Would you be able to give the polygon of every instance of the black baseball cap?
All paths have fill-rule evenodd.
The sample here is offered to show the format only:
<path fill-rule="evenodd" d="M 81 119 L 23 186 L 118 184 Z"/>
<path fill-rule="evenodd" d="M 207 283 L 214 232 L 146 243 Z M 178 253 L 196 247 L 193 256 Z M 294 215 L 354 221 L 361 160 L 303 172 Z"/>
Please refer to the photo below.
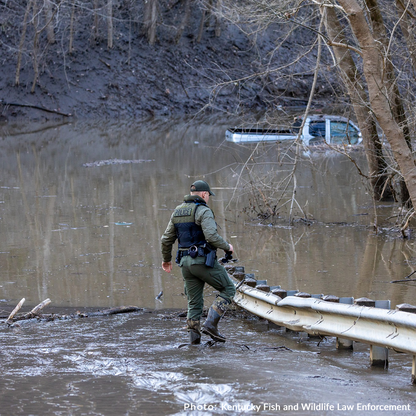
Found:
<path fill-rule="evenodd" d="M 207 182 L 206 182 L 202 180 L 197 180 L 191 185 L 190 190 L 192 192 L 205 192 L 203 191 L 209 192 L 209 195 L 215 196 L 215 195 L 211 190 Z"/>

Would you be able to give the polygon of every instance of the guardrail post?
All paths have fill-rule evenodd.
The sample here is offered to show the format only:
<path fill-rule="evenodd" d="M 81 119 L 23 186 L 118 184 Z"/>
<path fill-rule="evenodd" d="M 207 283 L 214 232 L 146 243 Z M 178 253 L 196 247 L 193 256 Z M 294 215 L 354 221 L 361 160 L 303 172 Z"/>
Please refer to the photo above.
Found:
<path fill-rule="evenodd" d="M 416 313 L 416 306 L 405 303 L 404 304 L 396 305 L 396 310 L 398 310 L 404 312 L 412 313 Z"/>
<path fill-rule="evenodd" d="M 370 361 L 372 366 L 381 366 L 388 369 L 389 360 L 388 362 L 388 349 L 383 347 L 370 345 Z M 375 307 L 383 309 L 390 309 L 390 300 L 379 300 L 375 302 Z"/>
<path fill-rule="evenodd" d="M 270 287 L 267 283 L 267 280 L 257 280 L 256 287 L 257 290 L 260 290 L 266 292 L 270 292 Z"/>
<path fill-rule="evenodd" d="M 397 310 L 410 313 L 416 313 L 416 306 L 405 303 L 404 304 L 396 305 L 396 310 Z M 416 355 L 412 355 L 412 371 L 411 380 L 412 384 L 416 384 Z"/>
<path fill-rule="evenodd" d="M 300 292 L 297 290 L 287 290 L 287 296 L 294 296 L 298 293 Z M 286 327 L 285 326 L 285 331 L 290 333 L 290 332 L 294 333 L 298 331 L 294 331 Z"/>
<path fill-rule="evenodd" d="M 271 287 L 271 291 L 274 295 L 278 296 L 283 299 L 284 298 L 287 296 L 287 291 L 283 289 L 279 287 Z"/>
<path fill-rule="evenodd" d="M 412 363 L 412 380 L 411 378 L 412 384 L 416 384 L 416 356 L 414 355 L 413 354 Z"/>
<path fill-rule="evenodd" d="M 230 270 L 230 274 L 232 274 L 234 278 L 235 278 L 240 281 L 244 279 L 246 275 L 245 272 L 245 268 L 242 266 L 235 266 L 233 271 L 231 272 Z"/>
<path fill-rule="evenodd" d="M 387 368 L 388 366 L 388 349 L 386 348 L 373 345 L 370 345 L 370 365 L 375 366 Z M 375 307 L 385 309 L 390 309 L 390 301 L 375 301 L 364 297 L 356 300 L 355 303 L 360 306 Z"/>
<path fill-rule="evenodd" d="M 332 295 L 323 295 L 325 296 L 319 295 L 321 296 L 322 300 L 329 302 L 338 303 L 340 302 L 340 298 L 336 296 Z M 313 295 L 311 296 L 314 297 L 320 296 L 318 295 Z"/>
<path fill-rule="evenodd" d="M 336 340 L 336 348 L 340 350 L 344 349 L 348 350 L 352 350 L 353 348 L 353 341 L 349 339 L 346 339 L 337 337 Z M 352 297 L 342 297 L 338 299 L 338 302 L 344 304 L 348 304 L 352 305 L 354 302 L 354 298 Z"/>
<path fill-rule="evenodd" d="M 298 292 L 294 294 L 294 296 L 304 298 L 311 298 L 311 294 L 304 292 Z"/>
<path fill-rule="evenodd" d="M 286 290 L 282 289 L 280 285 L 276 285 L 278 286 L 270 286 L 270 291 L 272 294 L 277 296 L 281 298 L 281 299 L 285 298 L 287 293 Z M 275 322 L 269 321 L 268 322 L 269 326 L 269 330 L 272 329 L 281 330 L 283 327 L 274 323 Z"/>

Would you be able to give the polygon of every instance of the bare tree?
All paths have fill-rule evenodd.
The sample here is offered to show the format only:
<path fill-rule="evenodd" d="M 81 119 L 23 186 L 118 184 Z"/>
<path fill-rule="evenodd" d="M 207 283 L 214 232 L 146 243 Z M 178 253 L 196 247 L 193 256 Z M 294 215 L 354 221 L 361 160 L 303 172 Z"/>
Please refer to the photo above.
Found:
<path fill-rule="evenodd" d="M 108 0 L 107 3 L 107 47 L 110 49 L 114 48 L 113 47 L 113 2 L 112 0 Z"/>
<path fill-rule="evenodd" d="M 383 155 L 383 147 L 378 136 L 376 121 L 369 107 L 368 95 L 365 86 L 361 80 L 361 76 L 355 63 L 351 51 L 348 47 L 348 42 L 344 34 L 344 29 L 341 25 L 334 7 L 321 7 L 320 10 L 323 15 L 328 36 L 328 42 L 332 47 L 338 68 L 339 69 L 353 106 L 363 138 L 369 170 L 369 178 L 374 198 L 378 200 L 391 198 L 391 194 L 390 187 L 387 183 L 389 176 L 387 172 L 387 164 Z"/>
<path fill-rule="evenodd" d="M 154 45 L 156 40 L 157 20 L 158 0 L 144 0 L 144 16 L 143 29 L 148 41 L 152 45 Z"/>
<path fill-rule="evenodd" d="M 29 14 L 32 7 L 33 0 L 29 0 L 26 7 L 24 16 L 22 24 L 22 32 L 20 38 L 19 46 L 18 51 L 18 57 L 16 70 L 15 81 L 15 85 L 19 85 L 20 81 L 20 73 L 22 61 L 22 58 L 24 46 L 26 36 L 28 21 Z"/>
<path fill-rule="evenodd" d="M 54 11 L 53 12 L 54 6 L 51 0 L 44 0 L 44 7 L 45 15 L 46 27 L 47 37 L 49 44 L 54 44 L 55 42 L 55 35 L 53 23 Z"/>
<path fill-rule="evenodd" d="M 177 32 L 175 39 L 175 43 L 179 43 L 185 29 L 188 24 L 190 16 L 191 10 L 191 0 L 185 0 L 184 12 L 182 20 L 178 29 Z"/>
<path fill-rule="evenodd" d="M 410 133 L 403 103 L 399 89 L 392 61 L 389 36 L 387 35 L 384 20 L 379 7 L 377 0 L 366 0 L 366 4 L 369 14 L 372 26 L 372 31 L 375 39 L 382 47 L 380 53 L 384 60 L 384 69 L 389 100 L 392 110 L 392 114 L 400 127 L 403 131 L 404 137 L 410 149 L 411 149 Z M 400 177 L 400 196 L 402 204 L 407 205 L 409 198 L 409 194 L 405 182 Z"/>
<path fill-rule="evenodd" d="M 363 67 L 363 71 L 367 82 L 371 109 L 375 115 L 391 147 L 394 157 L 397 162 L 406 183 L 413 206 L 416 206 L 416 167 L 413 159 L 412 152 L 407 143 L 404 131 L 397 122 L 390 100 L 390 95 L 391 83 L 385 74 L 386 69 L 384 56 L 381 54 L 380 49 L 370 27 L 363 8 L 356 0 L 338 0 L 339 4 L 342 8 L 361 49 Z"/>
<path fill-rule="evenodd" d="M 414 27 L 412 23 L 416 18 L 410 9 L 411 2 L 407 0 L 406 5 L 403 0 L 396 0 L 396 6 L 398 10 L 401 14 L 399 21 L 400 27 L 406 41 L 407 47 L 411 61 L 413 69 L 413 71 L 416 71 L 416 45 L 415 38 Z"/>

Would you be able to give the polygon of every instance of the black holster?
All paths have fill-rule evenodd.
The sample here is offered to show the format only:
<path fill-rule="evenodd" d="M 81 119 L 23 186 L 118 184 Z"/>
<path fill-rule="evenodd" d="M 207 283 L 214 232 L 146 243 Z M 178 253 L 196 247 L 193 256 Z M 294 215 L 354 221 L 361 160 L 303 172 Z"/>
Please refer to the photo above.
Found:
<path fill-rule="evenodd" d="M 205 254 L 206 258 L 205 265 L 208 267 L 214 267 L 217 256 L 216 249 L 212 248 L 209 244 L 206 244 L 205 249 Z"/>
<path fill-rule="evenodd" d="M 175 262 L 179 265 L 182 257 L 183 257 L 183 251 L 179 250 L 178 249 L 176 256 Z"/>

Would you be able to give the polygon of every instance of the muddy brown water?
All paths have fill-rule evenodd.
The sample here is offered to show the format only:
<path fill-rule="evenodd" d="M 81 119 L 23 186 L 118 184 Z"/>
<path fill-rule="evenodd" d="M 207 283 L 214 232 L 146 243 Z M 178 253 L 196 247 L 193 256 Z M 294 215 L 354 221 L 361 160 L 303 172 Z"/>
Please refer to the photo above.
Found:
<path fill-rule="evenodd" d="M 180 270 L 176 267 L 171 275 L 164 274 L 160 266 L 159 241 L 173 208 L 179 203 L 193 180 L 203 177 L 211 184 L 216 195 L 211 202 L 221 232 L 234 246 L 240 264 L 256 277 L 287 289 L 326 294 L 391 300 L 392 308 L 401 303 L 416 303 L 415 284 L 390 284 L 414 272 L 415 241 L 399 239 L 381 227 L 379 235 L 370 226 L 375 220 L 367 188 L 345 156 L 327 151 L 304 152 L 297 170 L 297 199 L 314 223 L 289 225 L 283 208 L 277 224 L 250 220 L 241 210 L 251 202 L 247 176 L 240 175 L 241 169 L 266 180 L 270 172 L 284 178 L 291 165 L 277 162 L 284 151 L 281 145 L 241 146 L 224 142 L 225 123 L 212 120 L 208 122 L 184 122 L 176 119 L 143 124 L 106 122 L 1 127 L 0 209 L 2 236 L 0 243 L 0 309 L 6 314 L 24 297 L 24 312 L 48 297 L 52 302 L 45 311 L 69 311 L 131 305 L 143 308 L 140 312 L 115 316 L 42 322 L 26 321 L 11 329 L 0 322 L 0 415 L 124 415 L 295 414 L 380 414 L 388 411 L 373 410 L 376 405 L 397 406 L 387 414 L 414 414 L 414 387 L 410 384 L 411 356 L 390 352 L 389 370 L 370 368 L 368 345 L 356 344 L 353 352 L 336 351 L 334 339 L 312 340 L 297 334 L 268 328 L 265 322 L 229 313 L 220 325 L 227 338 L 225 345 L 206 345 L 178 348 L 188 340 L 180 314 L 186 307 Z M 393 205 L 381 205 L 378 221 L 395 213 Z M 215 293 L 207 287 L 206 306 L 214 299 Z M 356 150 L 353 156 L 362 161 L 363 154 Z M 257 167 L 244 163 L 251 156 Z"/>

